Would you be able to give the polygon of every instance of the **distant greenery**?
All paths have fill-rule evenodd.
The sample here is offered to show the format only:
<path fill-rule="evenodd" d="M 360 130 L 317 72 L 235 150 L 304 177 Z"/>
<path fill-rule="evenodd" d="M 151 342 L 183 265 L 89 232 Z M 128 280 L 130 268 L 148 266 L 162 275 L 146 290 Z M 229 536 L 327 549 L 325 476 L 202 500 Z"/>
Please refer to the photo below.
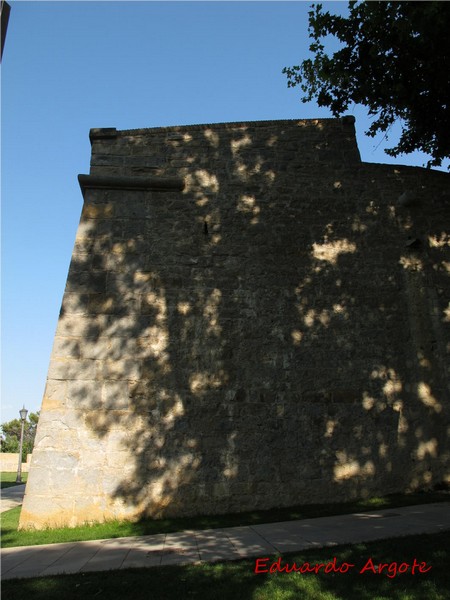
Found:
<path fill-rule="evenodd" d="M 105 598 L 109 600 L 178 600 L 182 599 L 223 600 L 447 600 L 450 587 L 450 536 L 445 532 L 440 534 L 413 536 L 374 542 L 319 549 L 310 549 L 282 556 L 283 564 L 326 564 L 336 558 L 336 564 L 350 563 L 356 566 L 346 573 L 299 573 L 255 574 L 255 559 L 223 563 L 122 570 L 94 573 L 90 572 L 41 578 L 8 580 L 2 582 L 2 590 L 6 598 L 17 600 L 78 600 L 82 598 Z M 359 572 L 371 557 L 374 563 L 412 563 L 414 558 L 432 568 L 428 573 L 407 573 L 389 577 L 385 573 Z"/>
<path fill-rule="evenodd" d="M 5 453 L 18 453 L 20 448 L 20 443 L 21 427 L 22 423 L 20 419 L 14 419 L 11 421 L 1 424 L 0 447 L 0 452 Z M 35 413 L 30 412 L 28 415 L 24 427 L 24 433 L 22 457 L 22 461 L 26 463 L 26 458 L 27 454 L 31 454 L 33 449 L 37 425 L 39 418 L 39 412 Z"/>
<path fill-rule="evenodd" d="M 312 518 L 390 508 L 435 502 L 450 501 L 450 496 L 442 492 L 429 492 L 425 493 L 379 497 L 347 503 L 316 505 L 307 505 L 294 507 L 225 515 L 158 520 L 146 519 L 136 522 L 116 521 L 73 528 L 50 529 L 42 530 L 17 530 L 20 514 L 20 506 L 1 514 L 1 535 L 3 547 L 33 545 L 145 535 L 178 531 L 186 529 L 198 529 L 219 528 Z"/>
<path fill-rule="evenodd" d="M 17 472 L 2 472 L 1 475 L 0 485 L 1 489 L 8 488 L 17 485 L 16 480 Z M 27 479 L 28 473 L 22 472 L 21 476 L 22 480 L 22 484 L 26 483 Z"/>

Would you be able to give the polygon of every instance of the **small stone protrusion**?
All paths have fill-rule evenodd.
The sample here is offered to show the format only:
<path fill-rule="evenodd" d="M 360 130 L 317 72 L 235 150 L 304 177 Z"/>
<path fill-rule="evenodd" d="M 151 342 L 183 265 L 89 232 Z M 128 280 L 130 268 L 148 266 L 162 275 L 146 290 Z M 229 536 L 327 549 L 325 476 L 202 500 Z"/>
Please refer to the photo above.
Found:
<path fill-rule="evenodd" d="M 117 130 L 114 126 L 113 128 L 91 128 L 89 134 L 89 138 L 91 143 L 95 140 L 109 139 L 117 137 Z"/>
<path fill-rule="evenodd" d="M 355 117 L 352 115 L 346 115 L 341 118 L 341 121 L 343 125 L 354 125 L 356 121 Z"/>
<path fill-rule="evenodd" d="M 421 245 L 421 240 L 418 238 L 409 237 L 405 244 L 407 248 L 414 250 L 419 248 Z"/>
<path fill-rule="evenodd" d="M 398 205 L 404 207 L 412 206 L 413 205 L 417 204 L 418 200 L 418 198 L 417 193 L 413 190 L 406 190 L 399 196 L 398 201 Z"/>

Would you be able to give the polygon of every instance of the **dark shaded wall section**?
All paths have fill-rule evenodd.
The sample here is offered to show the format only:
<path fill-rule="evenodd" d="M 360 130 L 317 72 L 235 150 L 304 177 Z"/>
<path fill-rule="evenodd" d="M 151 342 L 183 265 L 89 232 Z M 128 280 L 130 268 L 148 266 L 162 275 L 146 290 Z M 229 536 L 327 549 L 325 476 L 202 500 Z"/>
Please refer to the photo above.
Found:
<path fill-rule="evenodd" d="M 221 513 L 317 502 L 342 501 L 367 495 L 433 487 L 449 479 L 449 359 L 450 191 L 448 174 L 417 168 L 361 163 L 356 143 L 353 118 L 220 124 L 123 131 L 91 129 L 92 157 L 90 175 L 80 176 L 84 202 L 56 335 L 21 521 L 22 527 L 78 523 L 91 520 Z"/>

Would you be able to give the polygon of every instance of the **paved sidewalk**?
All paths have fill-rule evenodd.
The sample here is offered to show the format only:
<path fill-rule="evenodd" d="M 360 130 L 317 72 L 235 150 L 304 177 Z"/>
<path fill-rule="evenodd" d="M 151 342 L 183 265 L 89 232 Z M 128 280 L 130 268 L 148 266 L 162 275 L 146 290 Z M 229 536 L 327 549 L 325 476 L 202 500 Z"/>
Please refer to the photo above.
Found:
<path fill-rule="evenodd" d="M 25 491 L 26 484 L 21 484 L 2 489 L 1 494 L 0 511 L 1 513 L 21 505 L 23 501 L 23 498 Z"/>
<path fill-rule="evenodd" d="M 3 549 L 1 553 L 2 579 L 42 576 L 47 575 L 139 567 L 150 567 L 191 563 L 236 560 L 243 558 L 271 556 L 288 552 L 347 543 L 355 543 L 423 533 L 436 533 L 450 529 L 450 502 L 432 504 L 321 518 L 210 530 L 192 531 L 145 536 Z"/>

